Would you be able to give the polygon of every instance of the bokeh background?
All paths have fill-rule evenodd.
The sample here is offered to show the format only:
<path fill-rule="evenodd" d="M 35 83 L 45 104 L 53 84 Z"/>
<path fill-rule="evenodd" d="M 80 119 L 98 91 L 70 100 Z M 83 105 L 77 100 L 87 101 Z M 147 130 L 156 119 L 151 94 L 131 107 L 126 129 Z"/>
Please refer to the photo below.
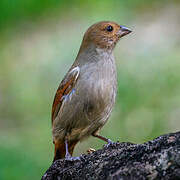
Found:
<path fill-rule="evenodd" d="M 84 33 L 89 26 L 97 21 L 106 20 L 110 20 L 115 21 L 132 29 L 133 33 L 125 37 L 120 41 L 115 50 L 115 54 L 118 72 L 118 92 L 117 101 L 112 115 L 109 121 L 102 130 L 101 134 L 115 141 L 128 141 L 136 143 L 142 143 L 152 139 L 164 133 L 173 132 L 180 130 L 180 17 L 180 1 L 156 0 L 147 1 L 137 0 L 132 1 L 128 0 L 104 0 L 102 1 L 90 0 L 85 1 L 81 0 L 72 1 L 60 0 L 1 0 L 0 3 L 0 179 L 4 180 L 17 179 L 25 179 L 29 180 L 36 179 L 40 179 L 44 172 L 51 164 L 53 157 L 53 147 L 51 133 L 51 107 L 55 92 L 58 85 L 72 63 L 76 56 Z M 77 145 L 74 155 L 79 155 L 86 152 L 89 147 L 97 149 L 102 147 L 104 143 L 93 137 Z"/>

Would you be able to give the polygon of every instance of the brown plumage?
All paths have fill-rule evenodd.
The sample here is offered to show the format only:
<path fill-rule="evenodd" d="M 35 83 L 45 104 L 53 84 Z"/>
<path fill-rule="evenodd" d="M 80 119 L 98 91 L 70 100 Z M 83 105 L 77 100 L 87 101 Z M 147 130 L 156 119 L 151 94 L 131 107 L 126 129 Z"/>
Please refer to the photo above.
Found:
<path fill-rule="evenodd" d="M 108 119 L 112 110 L 115 100 L 117 88 L 116 69 L 114 57 L 112 52 L 119 39 L 125 35 L 131 32 L 128 28 L 119 25 L 113 22 L 103 21 L 105 22 L 100 22 L 93 25 L 86 31 L 78 54 L 76 59 L 72 66 L 60 84 L 55 96 L 52 109 L 52 121 L 53 141 L 55 145 L 55 149 L 54 160 L 66 157 L 72 159 L 71 155 L 76 144 L 80 141 L 91 135 L 99 138 L 107 142 L 111 142 L 106 138 L 98 135 L 98 132 L 106 122 Z"/>

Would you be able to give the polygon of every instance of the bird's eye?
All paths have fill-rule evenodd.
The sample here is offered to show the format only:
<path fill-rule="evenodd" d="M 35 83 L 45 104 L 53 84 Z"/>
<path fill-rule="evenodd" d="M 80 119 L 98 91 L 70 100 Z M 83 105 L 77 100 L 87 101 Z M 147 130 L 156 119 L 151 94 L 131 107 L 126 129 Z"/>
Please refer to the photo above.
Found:
<path fill-rule="evenodd" d="M 110 25 L 109 26 L 108 25 L 106 29 L 108 32 L 112 32 L 113 31 L 113 27 Z"/>

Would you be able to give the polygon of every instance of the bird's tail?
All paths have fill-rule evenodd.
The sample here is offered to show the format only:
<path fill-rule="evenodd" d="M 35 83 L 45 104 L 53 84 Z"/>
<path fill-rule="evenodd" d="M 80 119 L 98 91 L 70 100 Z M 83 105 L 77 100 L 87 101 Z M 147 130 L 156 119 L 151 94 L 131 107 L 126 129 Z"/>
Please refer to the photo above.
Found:
<path fill-rule="evenodd" d="M 65 142 L 63 141 L 57 140 L 59 141 L 55 141 L 54 143 L 55 145 L 55 149 L 53 162 L 57 160 L 58 159 L 59 159 L 65 158 L 66 151 Z M 71 141 L 73 142 L 69 142 L 68 145 L 68 151 L 72 156 L 74 148 L 78 141 Z"/>

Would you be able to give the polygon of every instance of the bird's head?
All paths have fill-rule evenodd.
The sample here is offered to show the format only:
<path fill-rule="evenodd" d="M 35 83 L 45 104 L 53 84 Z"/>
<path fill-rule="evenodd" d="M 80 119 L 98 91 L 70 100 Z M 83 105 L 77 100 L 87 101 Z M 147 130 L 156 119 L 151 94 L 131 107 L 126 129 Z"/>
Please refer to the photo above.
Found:
<path fill-rule="evenodd" d="M 96 46 L 95 47 L 102 49 L 112 50 L 115 46 L 117 42 L 118 42 L 120 38 L 132 32 L 132 31 L 124 26 L 118 25 L 117 23 L 108 21 L 102 21 L 91 26 L 86 32 L 84 36 L 82 44 L 82 48 L 87 47 L 87 46 L 92 44 Z"/>

